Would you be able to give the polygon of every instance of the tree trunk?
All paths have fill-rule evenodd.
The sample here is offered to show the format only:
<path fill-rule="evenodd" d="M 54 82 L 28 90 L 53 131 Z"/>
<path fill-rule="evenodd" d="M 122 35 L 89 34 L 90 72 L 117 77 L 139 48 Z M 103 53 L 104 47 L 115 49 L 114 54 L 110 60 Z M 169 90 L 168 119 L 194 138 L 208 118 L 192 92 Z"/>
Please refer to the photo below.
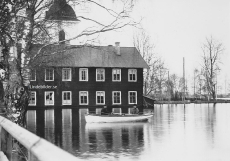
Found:
<path fill-rule="evenodd" d="M 5 101 L 7 114 L 7 118 L 20 125 L 23 126 L 25 125 L 25 116 L 27 109 L 29 96 L 28 98 L 28 89 L 25 88 L 22 83 L 22 79 L 20 70 L 20 66 L 17 60 L 17 48 L 16 46 L 12 46 L 10 49 L 10 56 L 8 61 L 9 65 L 9 76 L 7 85 L 5 91 Z"/>

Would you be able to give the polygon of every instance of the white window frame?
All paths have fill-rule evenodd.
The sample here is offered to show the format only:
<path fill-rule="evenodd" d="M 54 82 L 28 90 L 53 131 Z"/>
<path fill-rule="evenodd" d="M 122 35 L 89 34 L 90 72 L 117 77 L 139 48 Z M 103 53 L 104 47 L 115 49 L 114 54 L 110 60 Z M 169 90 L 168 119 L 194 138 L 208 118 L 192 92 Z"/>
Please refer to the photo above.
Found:
<path fill-rule="evenodd" d="M 137 82 L 137 69 L 128 69 L 128 81 L 131 82 Z M 135 80 L 130 80 L 130 75 L 135 75 Z"/>
<path fill-rule="evenodd" d="M 36 91 L 31 91 L 31 94 L 34 93 L 34 97 L 35 103 L 33 104 L 32 105 L 30 101 L 29 103 L 29 106 L 36 106 L 36 100 L 37 102 L 36 95 Z M 30 96 L 31 96 L 31 95 L 30 94 Z M 31 98 L 30 99 L 31 101 Z"/>
<path fill-rule="evenodd" d="M 72 91 L 62 91 L 62 105 L 72 105 Z M 64 94 L 66 93 L 70 93 L 70 98 L 69 102 L 65 102 L 64 99 Z"/>
<path fill-rule="evenodd" d="M 112 91 L 112 99 L 113 105 L 121 105 L 121 91 Z M 114 102 L 115 98 L 114 100 L 114 95 L 115 93 L 119 93 L 120 95 L 120 102 L 118 103 L 116 103 Z"/>
<path fill-rule="evenodd" d="M 36 81 L 36 74 L 36 70 L 31 70 L 30 82 L 31 81 Z M 34 72 L 35 78 L 35 79 L 31 79 L 32 77 L 32 72 Z"/>
<path fill-rule="evenodd" d="M 137 103 L 137 91 L 128 91 L 128 100 L 129 104 L 138 104 Z M 133 92 L 135 93 L 135 102 L 133 102 L 131 103 L 130 100 L 130 93 L 134 93 Z"/>
<path fill-rule="evenodd" d="M 88 68 L 80 68 L 79 71 L 79 81 L 88 81 Z M 86 71 L 86 79 L 84 80 L 82 80 L 82 72 L 85 71 Z"/>
<path fill-rule="evenodd" d="M 54 81 L 54 69 L 53 68 L 50 68 L 46 69 L 45 70 L 45 81 Z M 52 76 L 53 79 L 51 80 L 47 80 L 46 75 L 47 70 L 49 69 L 52 70 L 53 75 Z"/>
<path fill-rule="evenodd" d="M 121 69 L 119 69 L 115 68 L 117 69 L 112 69 L 112 81 L 115 82 L 120 82 L 121 80 Z M 120 75 L 120 79 L 119 80 L 115 80 L 114 77 L 114 71 L 119 71 Z M 117 72 L 116 73 L 117 75 Z"/>
<path fill-rule="evenodd" d="M 62 81 L 71 81 L 72 79 L 72 72 L 71 68 L 62 68 Z M 69 71 L 69 78 L 67 79 L 66 80 L 64 75 L 66 73 L 63 71 Z"/>
<path fill-rule="evenodd" d="M 48 106 L 53 106 L 54 104 L 54 91 L 45 91 L 44 100 L 45 98 L 45 105 Z M 53 93 L 52 97 L 53 101 L 53 103 L 51 104 L 47 104 L 46 99 L 46 94 L 49 93 Z"/>
<path fill-rule="evenodd" d="M 88 91 L 79 91 L 79 105 L 88 105 L 89 102 Z M 87 103 L 82 103 L 81 100 L 81 96 L 84 96 L 81 94 L 86 93 L 87 95 L 86 94 L 87 98 Z"/>
<path fill-rule="evenodd" d="M 96 71 L 96 81 L 105 81 L 105 69 L 103 68 L 97 68 Z M 103 79 L 101 80 L 102 79 L 98 79 L 98 71 L 101 70 L 103 71 L 102 76 L 103 74 Z"/>
<path fill-rule="evenodd" d="M 96 105 L 104 105 L 105 103 L 105 91 L 96 91 Z M 103 103 L 98 103 L 97 98 L 98 97 L 98 93 L 103 93 L 103 98 L 104 96 L 103 100 Z"/>

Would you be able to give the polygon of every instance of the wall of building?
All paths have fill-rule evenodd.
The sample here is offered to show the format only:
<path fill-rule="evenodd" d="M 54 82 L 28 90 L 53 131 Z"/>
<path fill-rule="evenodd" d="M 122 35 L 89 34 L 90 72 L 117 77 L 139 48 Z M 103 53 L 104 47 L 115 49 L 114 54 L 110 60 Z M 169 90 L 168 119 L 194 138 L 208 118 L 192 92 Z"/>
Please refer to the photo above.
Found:
<path fill-rule="evenodd" d="M 62 107 L 67 108 L 71 107 L 72 108 L 99 108 L 104 105 L 96 105 L 96 91 L 105 91 L 105 104 L 110 108 L 123 108 L 125 112 L 128 107 L 133 107 L 128 102 L 128 91 L 137 91 L 137 104 L 140 108 L 143 104 L 143 69 L 141 68 L 137 69 L 137 82 L 128 82 L 128 68 L 121 68 L 121 82 L 112 82 L 112 68 L 105 68 L 105 82 L 96 82 L 96 68 L 90 67 L 92 68 L 88 68 L 88 81 L 79 81 L 79 68 L 72 68 L 72 81 L 62 81 L 62 68 L 54 68 L 54 81 L 45 81 L 45 69 L 37 70 L 36 75 L 36 81 L 31 81 L 31 87 L 32 87 L 31 91 L 36 91 L 37 95 L 36 107 L 45 107 L 45 100 L 44 96 L 46 91 L 54 91 L 54 104 L 55 108 Z M 62 91 L 72 91 L 72 105 L 62 105 Z M 79 105 L 79 91 L 88 91 L 89 101 L 89 105 Z M 121 105 L 112 105 L 112 91 L 121 91 Z M 36 89 L 32 86 L 38 86 L 43 86 L 43 89 Z"/>

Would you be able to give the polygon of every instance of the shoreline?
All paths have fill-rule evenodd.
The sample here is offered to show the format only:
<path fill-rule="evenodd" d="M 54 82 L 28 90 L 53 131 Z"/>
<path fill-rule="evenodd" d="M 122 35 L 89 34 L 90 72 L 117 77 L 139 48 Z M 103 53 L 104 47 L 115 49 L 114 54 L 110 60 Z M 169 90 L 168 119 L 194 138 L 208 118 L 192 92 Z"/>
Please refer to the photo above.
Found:
<path fill-rule="evenodd" d="M 191 101 L 187 100 L 185 101 L 155 101 L 154 104 L 188 104 L 192 103 L 197 104 L 201 104 L 216 103 L 230 103 L 230 100 L 214 100 L 216 101 L 212 100 L 207 101 L 209 100 L 201 100 Z"/>

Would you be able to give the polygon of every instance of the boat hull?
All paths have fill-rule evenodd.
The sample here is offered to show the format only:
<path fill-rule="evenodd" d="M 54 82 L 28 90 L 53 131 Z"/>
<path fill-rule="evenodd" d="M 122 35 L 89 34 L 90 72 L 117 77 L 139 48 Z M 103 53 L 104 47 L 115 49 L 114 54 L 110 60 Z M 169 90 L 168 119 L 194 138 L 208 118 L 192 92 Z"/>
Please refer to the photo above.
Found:
<path fill-rule="evenodd" d="M 147 120 L 153 116 L 153 114 L 134 115 L 91 115 L 87 114 L 89 115 L 85 115 L 85 119 L 87 123 L 111 123 L 128 122 L 142 122 L 149 121 Z"/>

